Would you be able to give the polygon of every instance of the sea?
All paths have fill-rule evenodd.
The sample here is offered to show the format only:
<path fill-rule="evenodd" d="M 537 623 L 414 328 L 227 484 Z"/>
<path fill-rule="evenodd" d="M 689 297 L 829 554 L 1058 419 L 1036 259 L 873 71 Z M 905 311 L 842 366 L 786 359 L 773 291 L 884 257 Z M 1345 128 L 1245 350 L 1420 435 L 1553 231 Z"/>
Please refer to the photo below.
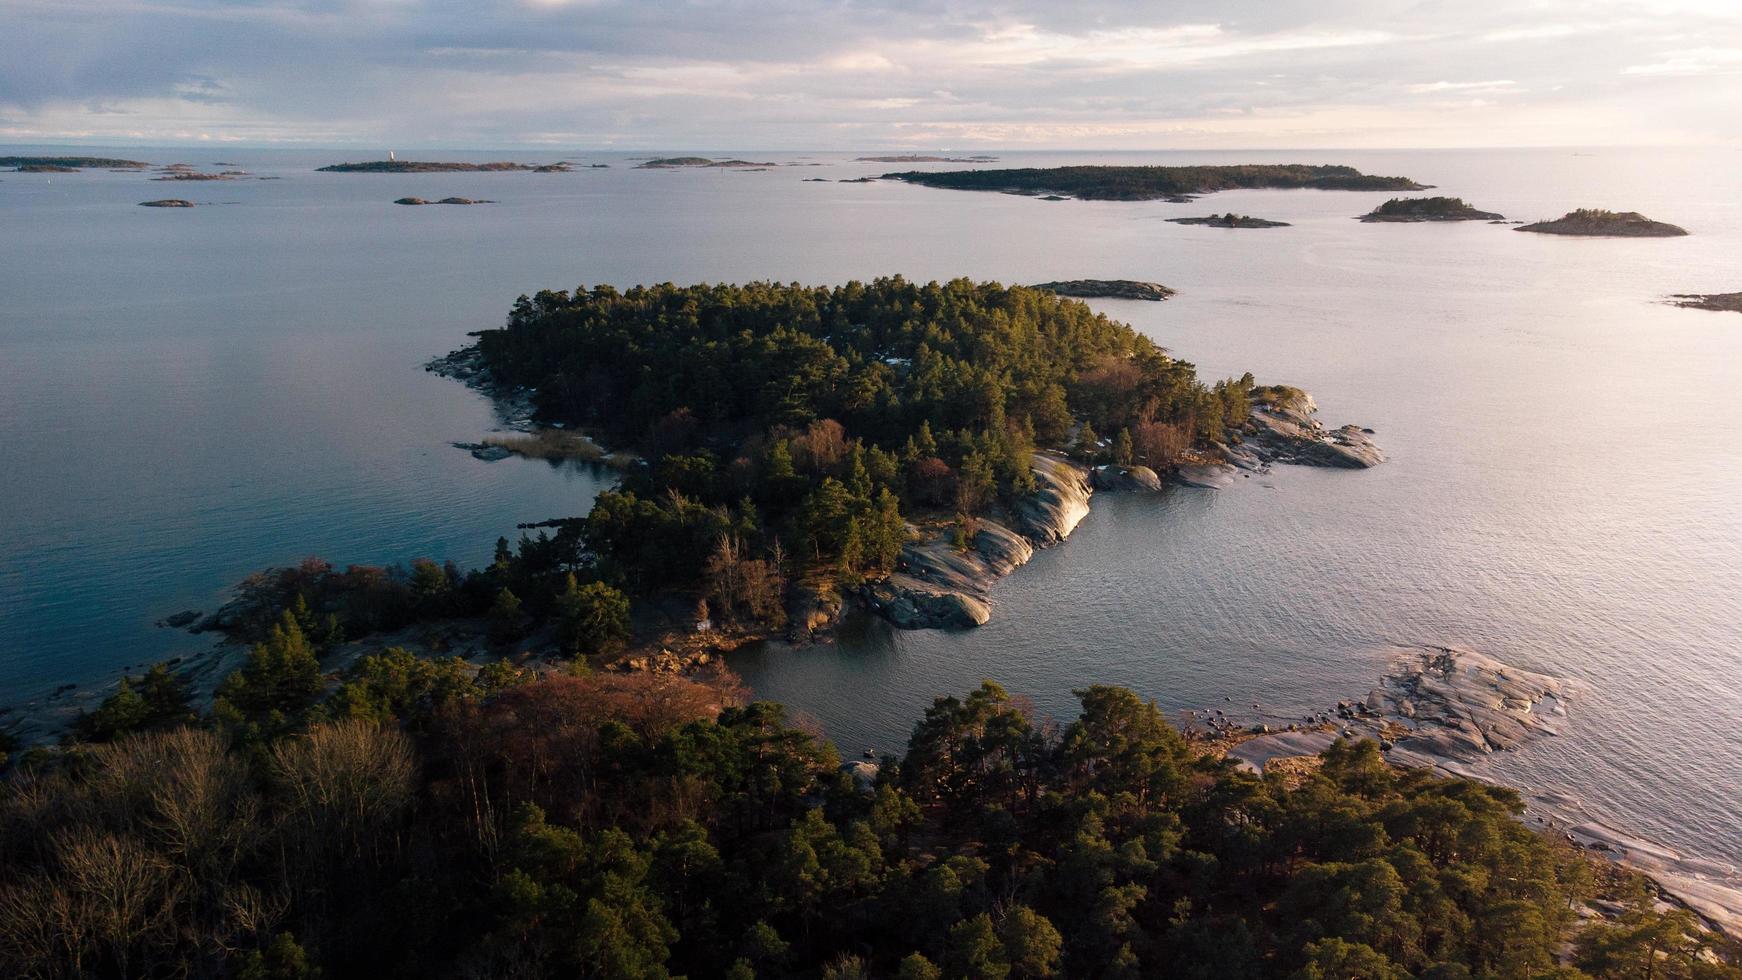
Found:
<path fill-rule="evenodd" d="M 868 163 L 853 153 L 714 151 L 770 167 L 637 170 L 637 154 L 563 149 L 416 153 L 423 159 L 574 161 L 572 173 L 329 174 L 315 168 L 386 151 L 194 147 L 2 147 L 0 154 L 96 154 L 252 174 L 224 182 L 152 182 L 153 173 L 0 174 L 0 705 L 34 701 L 60 688 L 99 693 L 124 671 L 209 650 L 212 639 L 154 625 L 180 609 L 212 611 L 249 572 L 318 555 L 339 565 L 433 558 L 477 566 L 520 524 L 585 513 L 611 475 L 579 464 L 478 460 L 455 446 L 512 423 L 480 395 L 421 366 L 502 322 L 515 296 L 544 288 L 762 279 L 827 284 L 898 274 L 920 280 L 1118 278 L 1158 281 L 1179 290 L 1168 302 L 1092 301 L 1215 378 L 1244 374 L 1311 390 L 1327 423 L 1371 426 L 1390 461 L 1365 472 L 1280 466 L 1224 489 L 1099 496 L 1075 534 L 996 586 L 992 622 L 974 631 L 902 632 L 856 617 L 833 644 L 757 647 L 732 659 L 755 693 L 814 721 L 846 753 L 898 751 L 931 699 L 993 679 L 1062 721 L 1089 683 L 1126 684 L 1171 714 L 1207 708 L 1279 725 L 1367 693 L 1402 646 L 1460 646 L 1580 683 L 1564 733 L 1490 760 L 1493 779 L 1573 797 L 1617 827 L 1687 853 L 1742 865 L 1742 449 L 1727 429 L 1742 397 L 1742 315 L 1676 308 L 1668 295 L 1742 290 L 1742 154 L 1732 148 L 998 153 L 998 166 L 1332 162 L 1417 180 L 1513 220 L 1549 219 L 1579 206 L 1631 210 L 1690 229 L 1685 239 L 1583 239 L 1524 234 L 1494 223 L 1366 224 L 1353 220 L 1392 194 L 1301 190 L 1221 192 L 1190 203 L 1061 201 L 842 179 L 953 165 Z M 1230 211 L 1291 223 L 1283 229 L 1234 230 L 1172 224 L 1164 219 Z M 396 197 L 490 199 L 486 206 L 399 207 Z M 192 210 L 138 207 L 165 196 L 195 200 Z"/>

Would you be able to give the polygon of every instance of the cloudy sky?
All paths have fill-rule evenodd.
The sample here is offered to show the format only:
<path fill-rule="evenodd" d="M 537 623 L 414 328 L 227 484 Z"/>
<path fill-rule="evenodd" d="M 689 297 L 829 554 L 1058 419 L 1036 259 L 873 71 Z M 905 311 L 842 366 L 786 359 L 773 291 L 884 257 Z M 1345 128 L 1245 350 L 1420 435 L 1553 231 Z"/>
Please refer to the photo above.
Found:
<path fill-rule="evenodd" d="M 1311 147 L 1742 143 L 1742 0 L 1175 0 L 1166 3 L 1095 0 L 32 0 L 0 0 L 0 142 L 178 143 L 200 140 L 340 146 L 719 149 Z"/>

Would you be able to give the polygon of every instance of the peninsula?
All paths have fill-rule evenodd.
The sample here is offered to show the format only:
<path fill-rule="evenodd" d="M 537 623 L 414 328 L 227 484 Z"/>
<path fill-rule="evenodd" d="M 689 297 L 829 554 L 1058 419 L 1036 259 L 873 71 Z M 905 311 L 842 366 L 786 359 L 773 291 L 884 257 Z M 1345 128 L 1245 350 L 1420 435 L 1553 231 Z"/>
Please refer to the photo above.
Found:
<path fill-rule="evenodd" d="M 1195 217 L 1173 218 L 1165 219 L 1171 223 L 1186 225 L 1200 225 L 1220 228 L 1247 229 L 1289 227 L 1289 223 L 1258 218 L 1228 212 L 1224 214 Z"/>
<path fill-rule="evenodd" d="M 1423 198 L 1392 198 L 1358 219 L 1368 223 L 1395 222 L 1449 222 L 1479 220 L 1484 221 L 1504 221 L 1504 215 L 1478 210 L 1458 197 L 1427 197 Z"/>
<path fill-rule="evenodd" d="M 885 178 L 934 188 L 988 191 L 1033 195 L 1056 194 L 1087 200 L 1143 201 L 1150 200 L 1182 201 L 1193 196 L 1234 189 L 1405 190 L 1422 190 L 1425 186 L 1407 178 L 1368 175 L 1346 165 L 1252 164 L 1221 166 L 1076 166 L 1052 168 L 996 169 L 953 171 L 910 171 L 885 174 Z"/>
<path fill-rule="evenodd" d="M 1669 297 L 1673 305 L 1684 308 L 1718 311 L 1742 312 L 1742 292 L 1703 294 L 1676 294 Z"/>
<path fill-rule="evenodd" d="M 1516 231 L 1572 236 L 1609 237 L 1680 237 L 1690 234 L 1679 226 L 1649 219 L 1637 212 L 1616 212 L 1599 209 L 1578 209 L 1558 219 L 1519 226 Z"/>
<path fill-rule="evenodd" d="M 395 174 L 441 172 L 505 172 L 520 171 L 544 173 L 549 172 L 566 172 L 572 169 L 568 163 L 562 163 L 537 165 L 509 162 L 471 163 L 387 160 L 379 161 L 339 163 L 318 168 L 318 172 L 349 173 L 391 173 Z"/>

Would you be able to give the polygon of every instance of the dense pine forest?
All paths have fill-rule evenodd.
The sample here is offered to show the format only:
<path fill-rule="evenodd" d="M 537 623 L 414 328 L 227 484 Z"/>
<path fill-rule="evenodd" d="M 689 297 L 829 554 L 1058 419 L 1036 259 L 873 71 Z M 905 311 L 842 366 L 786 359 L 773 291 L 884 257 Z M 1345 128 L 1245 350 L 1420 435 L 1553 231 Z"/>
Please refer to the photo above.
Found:
<path fill-rule="evenodd" d="M 1586 921 L 1580 903 L 1594 892 L 1594 865 L 1575 850 L 1525 828 L 1512 791 L 1387 766 L 1373 743 L 1338 743 L 1308 772 L 1256 778 L 1197 750 L 1131 691 L 1103 686 L 1080 690 L 1081 716 L 1061 725 L 992 684 L 936 702 L 916 724 L 905 757 L 873 774 L 842 768 L 833 749 L 768 703 L 747 703 L 729 675 L 594 674 L 530 680 L 505 664 L 489 670 L 390 654 L 367 661 L 324 703 L 307 688 L 225 692 L 214 715 L 196 720 L 172 682 L 158 683 L 112 740 L 27 755 L 0 787 L 0 972 L 19 977 L 307 978 L 380 977 L 856 977 L 1551 978 L 1737 978 L 1685 912 L 1659 912 L 1638 884 L 1609 885 L 1609 921 Z M 293 621 L 283 643 L 293 659 L 306 641 Z"/>

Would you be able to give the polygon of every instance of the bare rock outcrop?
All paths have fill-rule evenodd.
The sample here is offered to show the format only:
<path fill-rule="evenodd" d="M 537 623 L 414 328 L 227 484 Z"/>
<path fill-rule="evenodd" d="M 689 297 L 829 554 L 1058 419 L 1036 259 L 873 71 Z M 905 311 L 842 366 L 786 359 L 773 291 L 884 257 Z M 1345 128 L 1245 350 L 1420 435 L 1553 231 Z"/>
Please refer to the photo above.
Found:
<path fill-rule="evenodd" d="M 1316 417 L 1317 407 L 1310 395 L 1298 389 L 1279 387 L 1255 389 L 1254 405 L 1247 427 L 1246 448 L 1265 462 L 1281 462 L 1345 468 L 1368 468 L 1385 461 L 1384 454 L 1370 437 L 1370 431 L 1353 425 L 1328 430 Z"/>
<path fill-rule="evenodd" d="M 1086 514 L 1091 489 L 1086 471 L 1061 457 L 1037 453 L 1032 461 L 1036 490 L 1019 501 L 1004 521 L 981 519 L 966 548 L 959 548 L 944 534 L 905 546 L 897 570 L 884 579 L 862 587 L 860 594 L 867 607 L 902 629 L 961 628 L 983 625 L 991 616 L 989 593 L 994 583 L 1030 560 L 1036 550 L 1064 540 Z"/>

